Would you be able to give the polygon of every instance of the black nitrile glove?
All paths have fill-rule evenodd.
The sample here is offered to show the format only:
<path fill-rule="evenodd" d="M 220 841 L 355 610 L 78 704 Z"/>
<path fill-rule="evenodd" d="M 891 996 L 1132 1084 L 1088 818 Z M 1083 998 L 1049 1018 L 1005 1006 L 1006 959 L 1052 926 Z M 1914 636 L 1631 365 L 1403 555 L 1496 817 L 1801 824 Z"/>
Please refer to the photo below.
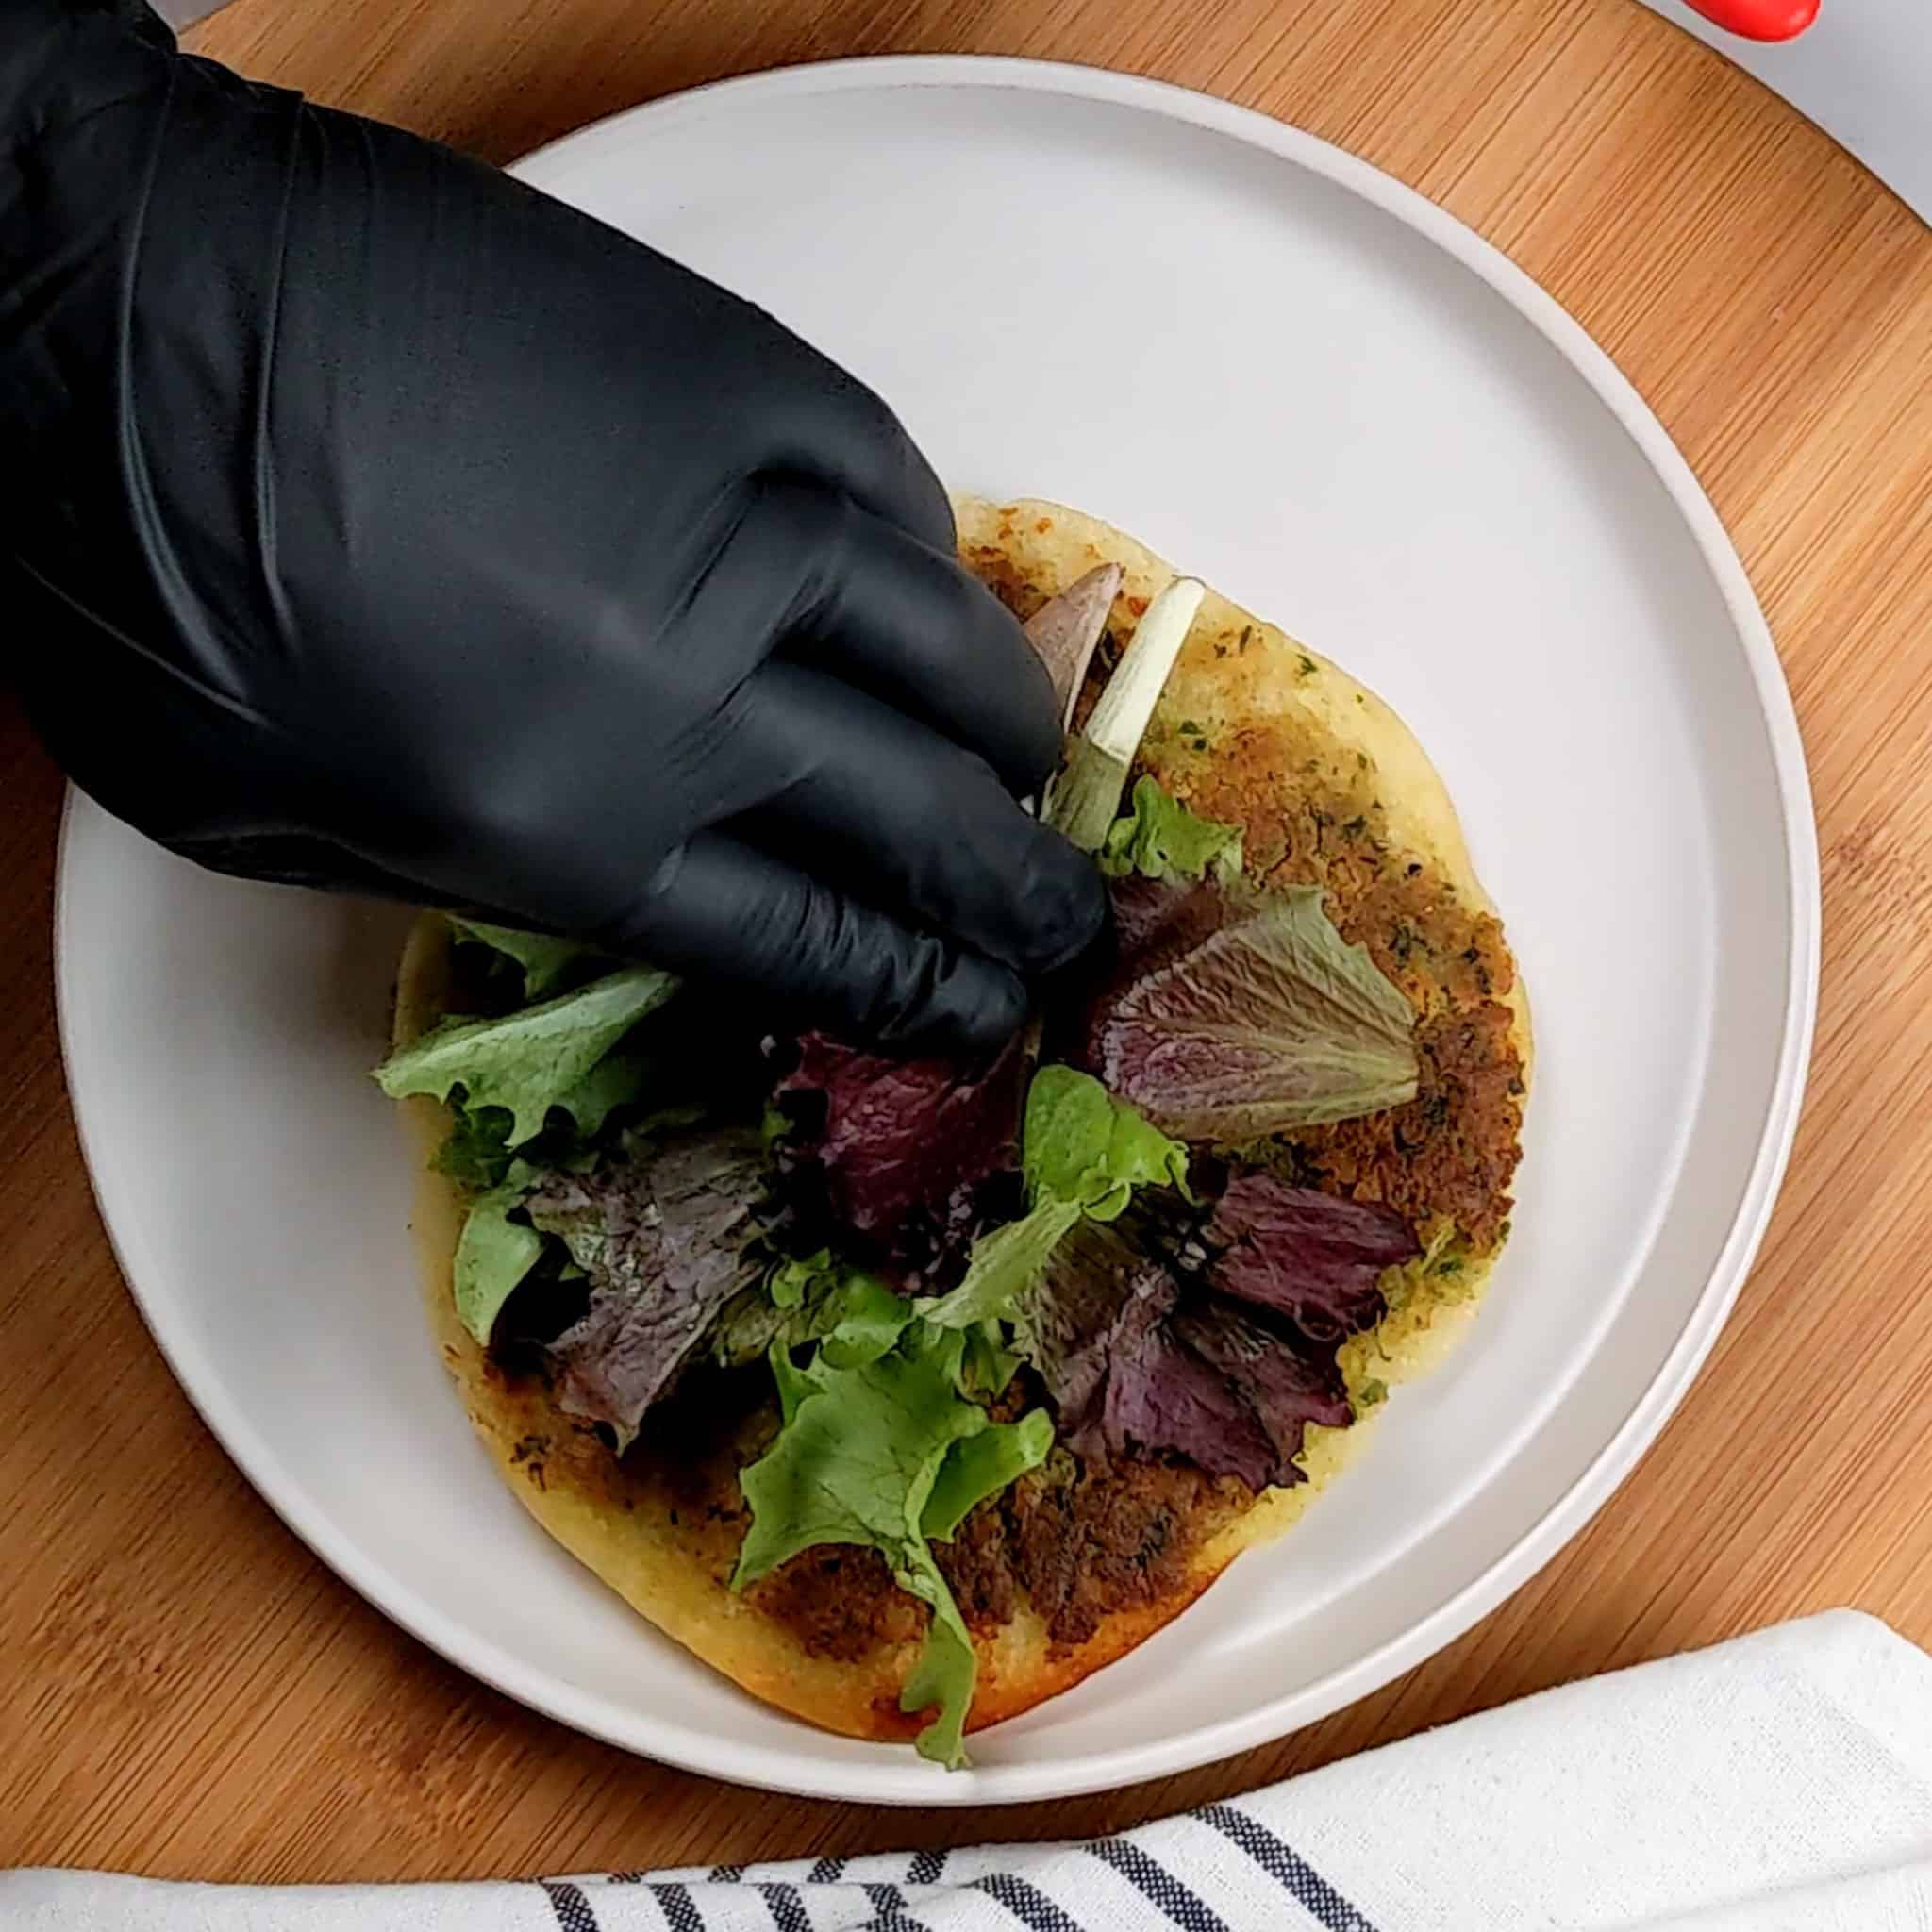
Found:
<path fill-rule="evenodd" d="M 567 932 L 765 991 L 781 1008 L 898 1045 L 984 1045 L 1019 1024 L 1023 979 L 1077 953 L 1103 916 L 1095 871 L 1012 802 L 1044 780 L 1060 744 L 1047 681 L 1013 620 L 957 565 L 944 493 L 884 405 L 764 315 L 608 228 L 453 152 L 186 59 L 139 0 L 3 0 L 0 27 L 0 464 L 6 478 L 8 665 L 56 755 L 101 804 L 179 852 L 226 872 L 408 897 Z"/>

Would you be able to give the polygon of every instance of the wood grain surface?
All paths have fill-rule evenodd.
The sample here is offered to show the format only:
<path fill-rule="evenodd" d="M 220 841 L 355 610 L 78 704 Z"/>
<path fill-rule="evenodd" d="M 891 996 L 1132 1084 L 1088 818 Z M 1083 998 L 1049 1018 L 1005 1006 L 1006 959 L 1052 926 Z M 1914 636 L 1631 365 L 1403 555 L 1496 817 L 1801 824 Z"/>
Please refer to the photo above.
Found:
<path fill-rule="evenodd" d="M 1316 1728 L 1220 1767 L 1111 1795 L 1001 1813 L 902 1813 L 752 1795 L 627 1757 L 524 1711 L 444 1665 L 360 1602 L 278 1524 L 195 1420 L 126 1299 L 90 1199 L 58 1068 L 47 939 L 59 782 L 11 711 L 1 711 L 0 908 L 0 1490 L 10 1505 L 0 1584 L 0 1862 L 84 1863 L 204 1878 L 329 1880 L 503 1874 L 1096 1832 L 1255 1785 L 1542 1687 L 1835 1605 L 1860 1606 L 1932 1644 L 1932 236 L 1824 138 L 1708 51 L 1624 0 L 238 0 L 195 43 L 247 71 L 503 159 L 598 115 L 692 83 L 791 60 L 909 50 L 1051 56 L 1160 75 L 1269 111 L 1362 155 L 1440 202 L 1509 253 L 1587 325 L 1647 396 L 1714 496 L 1771 616 L 1805 725 L 1822 824 L 1826 917 L 1823 1008 L 1811 1093 L 1791 1174 L 1760 1263 L 1717 1351 L 1668 1433 L 1586 1534 L 1517 1596 L 1432 1663 Z"/>

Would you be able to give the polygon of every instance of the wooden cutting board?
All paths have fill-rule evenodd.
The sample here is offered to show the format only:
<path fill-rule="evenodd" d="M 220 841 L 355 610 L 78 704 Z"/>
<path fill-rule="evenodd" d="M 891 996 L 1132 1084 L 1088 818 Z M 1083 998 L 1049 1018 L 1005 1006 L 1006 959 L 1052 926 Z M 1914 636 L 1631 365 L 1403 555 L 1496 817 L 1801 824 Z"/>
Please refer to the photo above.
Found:
<path fill-rule="evenodd" d="M 327 1880 L 510 1874 L 1099 1832 L 1257 1784 L 1540 1688 L 1839 1604 L 1857 1606 L 1932 1643 L 1932 235 L 1821 135 L 1713 54 L 1627 0 L 238 0 L 194 44 L 250 72 L 505 160 L 589 119 L 692 83 L 788 61 L 862 53 L 959 51 L 1029 55 L 1126 68 L 1224 94 L 1330 138 L 1420 189 L 1503 247 L 1579 316 L 1648 397 L 1713 494 L 1772 617 L 1806 729 L 1822 822 L 1826 914 L 1824 1000 L 1810 1104 L 1772 1238 L 1714 1357 L 1661 1441 L 1588 1532 L 1515 1598 L 1441 1657 L 1350 1711 L 1243 1759 L 1129 1791 L 1013 1812 L 902 1814 L 747 1794 L 622 1756 L 516 1707 L 444 1665 L 362 1604 L 278 1524 L 200 1426 L 139 1324 L 94 1216 L 61 1090 L 49 986 L 48 926 L 59 783 L 11 709 L 0 708 L 0 1491 L 10 1502 L 0 1583 L 0 1862 L 85 1863 L 202 1878 Z"/>

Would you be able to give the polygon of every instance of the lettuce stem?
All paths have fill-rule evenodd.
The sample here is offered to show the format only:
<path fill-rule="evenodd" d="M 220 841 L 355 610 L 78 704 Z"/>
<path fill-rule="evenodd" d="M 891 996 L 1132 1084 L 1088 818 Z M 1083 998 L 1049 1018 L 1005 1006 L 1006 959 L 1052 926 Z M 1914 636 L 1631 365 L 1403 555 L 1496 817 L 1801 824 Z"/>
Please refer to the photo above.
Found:
<path fill-rule="evenodd" d="M 1130 770 L 1158 703 L 1205 597 L 1205 586 L 1192 578 L 1176 578 L 1150 603 L 1119 664 L 1098 700 L 1084 734 L 1072 739 L 1067 764 L 1049 791 L 1045 820 L 1082 851 L 1098 852 L 1119 813 Z"/>

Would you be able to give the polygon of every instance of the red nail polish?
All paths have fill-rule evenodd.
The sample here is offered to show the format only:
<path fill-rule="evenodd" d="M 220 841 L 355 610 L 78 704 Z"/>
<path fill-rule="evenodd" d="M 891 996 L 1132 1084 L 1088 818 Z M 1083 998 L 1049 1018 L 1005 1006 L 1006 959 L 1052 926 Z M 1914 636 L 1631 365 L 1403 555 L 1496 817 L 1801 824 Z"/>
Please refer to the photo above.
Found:
<path fill-rule="evenodd" d="M 1819 0 L 1687 0 L 1691 8 L 1724 31 L 1759 42 L 1779 42 L 1792 40 L 1812 25 L 1819 11 Z"/>

